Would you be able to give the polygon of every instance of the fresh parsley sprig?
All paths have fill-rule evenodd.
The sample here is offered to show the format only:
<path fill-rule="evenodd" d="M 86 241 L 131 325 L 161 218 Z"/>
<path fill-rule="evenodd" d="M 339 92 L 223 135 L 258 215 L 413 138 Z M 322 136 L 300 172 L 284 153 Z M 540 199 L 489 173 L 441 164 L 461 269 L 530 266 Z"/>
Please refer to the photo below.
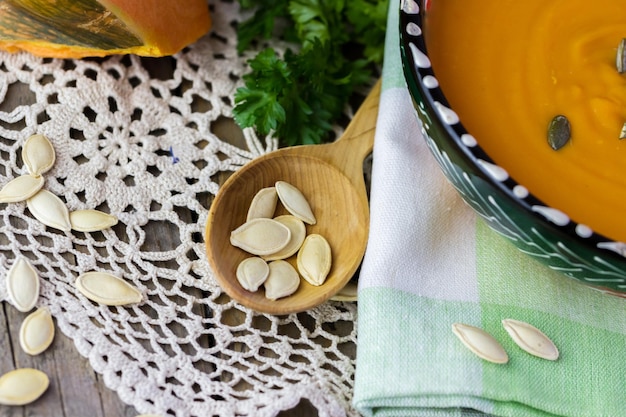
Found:
<path fill-rule="evenodd" d="M 286 50 L 282 56 L 270 47 L 261 51 L 249 61 L 250 71 L 243 78 L 245 85 L 236 91 L 234 114 L 236 122 L 242 127 L 254 127 L 259 134 L 266 135 L 273 130 L 283 146 L 321 143 L 332 139 L 332 127 L 339 119 L 348 101 L 358 86 L 366 85 L 382 62 L 388 0 L 240 0 L 242 9 L 254 8 L 254 15 L 238 27 L 238 50 L 243 51 L 251 47 L 255 42 L 275 36 L 293 43 L 297 48 Z"/>

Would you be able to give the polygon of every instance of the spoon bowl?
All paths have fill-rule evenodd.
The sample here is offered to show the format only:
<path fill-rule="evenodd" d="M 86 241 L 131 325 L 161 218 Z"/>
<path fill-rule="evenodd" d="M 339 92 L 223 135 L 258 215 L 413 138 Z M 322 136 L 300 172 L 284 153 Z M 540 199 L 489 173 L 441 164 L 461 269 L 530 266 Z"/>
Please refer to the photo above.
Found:
<path fill-rule="evenodd" d="M 379 81 L 359 109 L 341 137 L 333 143 L 321 145 L 306 145 L 283 148 L 254 159 L 230 176 L 218 193 L 209 210 L 205 239 L 208 259 L 219 285 L 234 300 L 258 312 L 280 315 L 305 311 L 323 303 L 342 289 L 352 277 L 358 268 L 364 255 L 369 229 L 369 204 L 363 176 L 363 160 L 372 151 L 380 90 Z M 247 212 L 254 195 L 263 188 L 274 186 L 277 181 L 286 181 L 300 190 L 308 201 L 317 220 L 315 225 L 306 225 L 307 234 L 317 233 L 325 237 L 330 244 L 332 255 L 332 267 L 326 280 L 321 286 L 313 286 L 302 278 L 298 290 L 292 295 L 276 300 L 266 299 L 262 286 L 256 293 L 245 290 L 239 283 L 236 277 L 237 265 L 244 259 L 252 255 L 230 244 L 230 233 L 246 221 Z M 275 216 L 288 213 L 279 201 Z M 286 260 L 296 267 L 296 255 Z"/>

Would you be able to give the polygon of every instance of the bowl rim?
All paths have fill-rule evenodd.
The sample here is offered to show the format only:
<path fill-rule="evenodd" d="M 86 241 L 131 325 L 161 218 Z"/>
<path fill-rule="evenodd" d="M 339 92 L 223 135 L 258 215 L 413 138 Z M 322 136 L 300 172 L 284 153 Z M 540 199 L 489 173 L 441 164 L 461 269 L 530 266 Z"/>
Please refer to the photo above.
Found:
<path fill-rule="evenodd" d="M 403 70 L 408 90 L 413 101 L 417 95 L 431 108 L 437 122 L 452 140 L 454 145 L 463 155 L 497 190 L 523 209 L 525 213 L 558 235 L 565 235 L 568 239 L 573 239 L 583 246 L 621 262 L 626 261 L 626 243 L 611 238 L 595 231 L 589 226 L 575 221 L 563 210 L 549 205 L 539 199 L 527 188 L 516 180 L 502 167 L 497 164 L 480 145 L 478 140 L 466 129 L 445 96 L 439 84 L 429 58 L 422 28 L 423 14 L 428 10 L 431 0 L 401 0 L 399 13 L 400 51 Z M 450 117 L 451 121 L 446 122 L 445 117 Z"/>

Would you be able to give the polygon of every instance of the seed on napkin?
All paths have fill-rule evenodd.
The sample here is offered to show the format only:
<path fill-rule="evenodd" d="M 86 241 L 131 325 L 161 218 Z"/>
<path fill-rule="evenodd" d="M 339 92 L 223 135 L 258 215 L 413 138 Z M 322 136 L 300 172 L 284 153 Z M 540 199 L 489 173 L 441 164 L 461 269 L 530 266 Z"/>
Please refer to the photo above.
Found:
<path fill-rule="evenodd" d="M 511 319 L 503 319 L 502 323 L 506 331 L 517 345 L 525 351 L 535 356 L 545 359 L 555 361 L 559 356 L 559 351 L 555 345 L 545 334 L 535 327 L 527 323 Z"/>
<path fill-rule="evenodd" d="M 506 352 L 499 342 L 491 335 L 482 329 L 468 325 L 455 322 L 452 326 L 452 331 L 467 348 L 479 357 L 488 361 L 499 364 L 504 364 L 508 362 L 508 356 Z"/>

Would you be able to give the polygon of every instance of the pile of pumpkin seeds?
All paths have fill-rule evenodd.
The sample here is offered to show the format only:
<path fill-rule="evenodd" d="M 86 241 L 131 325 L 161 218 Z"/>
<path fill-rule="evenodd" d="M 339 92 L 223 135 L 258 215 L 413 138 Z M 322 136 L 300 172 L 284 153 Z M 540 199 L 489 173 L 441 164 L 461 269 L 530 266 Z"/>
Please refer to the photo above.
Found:
<path fill-rule="evenodd" d="M 246 222 L 231 232 L 230 241 L 232 245 L 244 250 L 254 256 L 245 259 L 237 266 L 236 275 L 240 284 L 244 289 L 254 292 L 264 285 L 266 298 L 273 300 L 291 295 L 298 289 L 301 277 L 312 285 L 319 286 L 324 283 L 331 269 L 332 257 L 330 245 L 324 237 L 318 234 L 306 234 L 306 224 L 314 225 L 317 221 L 309 203 L 301 191 L 290 183 L 283 181 L 277 181 L 274 186 L 261 189 L 254 196 L 247 213 Z M 290 214 L 274 217 L 279 200 Z M 285 260 L 295 255 L 297 268 Z"/>
<path fill-rule="evenodd" d="M 15 178 L 3 186 L 0 190 L 0 203 L 11 203 L 25 201 L 31 214 L 44 225 L 64 231 L 74 230 L 84 232 L 92 232 L 106 229 L 115 225 L 118 221 L 115 216 L 96 210 L 79 210 L 70 212 L 62 200 L 51 192 L 43 188 L 45 181 L 43 174 L 51 169 L 56 159 L 54 147 L 44 135 L 38 134 L 28 137 L 22 149 L 22 158 L 29 173 Z"/>
<path fill-rule="evenodd" d="M 61 199 L 49 191 L 44 189 L 45 180 L 43 176 L 55 163 L 55 151 L 49 140 L 44 135 L 33 135 L 27 139 L 22 149 L 22 158 L 29 173 L 11 180 L 0 189 L 0 203 L 13 203 L 25 201 L 31 214 L 44 225 L 67 232 L 71 230 L 86 232 L 100 231 L 116 225 L 118 220 L 115 216 L 96 210 L 79 210 L 70 212 Z M 86 272 L 76 279 L 75 286 L 85 297 L 97 303 L 107 305 L 125 305 L 139 303 L 143 297 L 139 290 L 121 278 L 105 272 Z M 48 388 L 49 380 L 46 374 L 38 370 L 29 368 L 19 368 L 0 376 L 0 405 L 25 405 L 38 399 Z M 8 298 L 17 310 L 26 314 L 35 308 L 39 299 L 40 281 L 36 270 L 24 256 L 18 256 L 8 271 L 6 281 Z M 52 344 L 55 334 L 55 326 L 49 309 L 43 305 L 27 316 L 22 323 L 19 334 L 19 342 L 23 351 L 30 355 L 37 355 L 43 352 Z"/>

